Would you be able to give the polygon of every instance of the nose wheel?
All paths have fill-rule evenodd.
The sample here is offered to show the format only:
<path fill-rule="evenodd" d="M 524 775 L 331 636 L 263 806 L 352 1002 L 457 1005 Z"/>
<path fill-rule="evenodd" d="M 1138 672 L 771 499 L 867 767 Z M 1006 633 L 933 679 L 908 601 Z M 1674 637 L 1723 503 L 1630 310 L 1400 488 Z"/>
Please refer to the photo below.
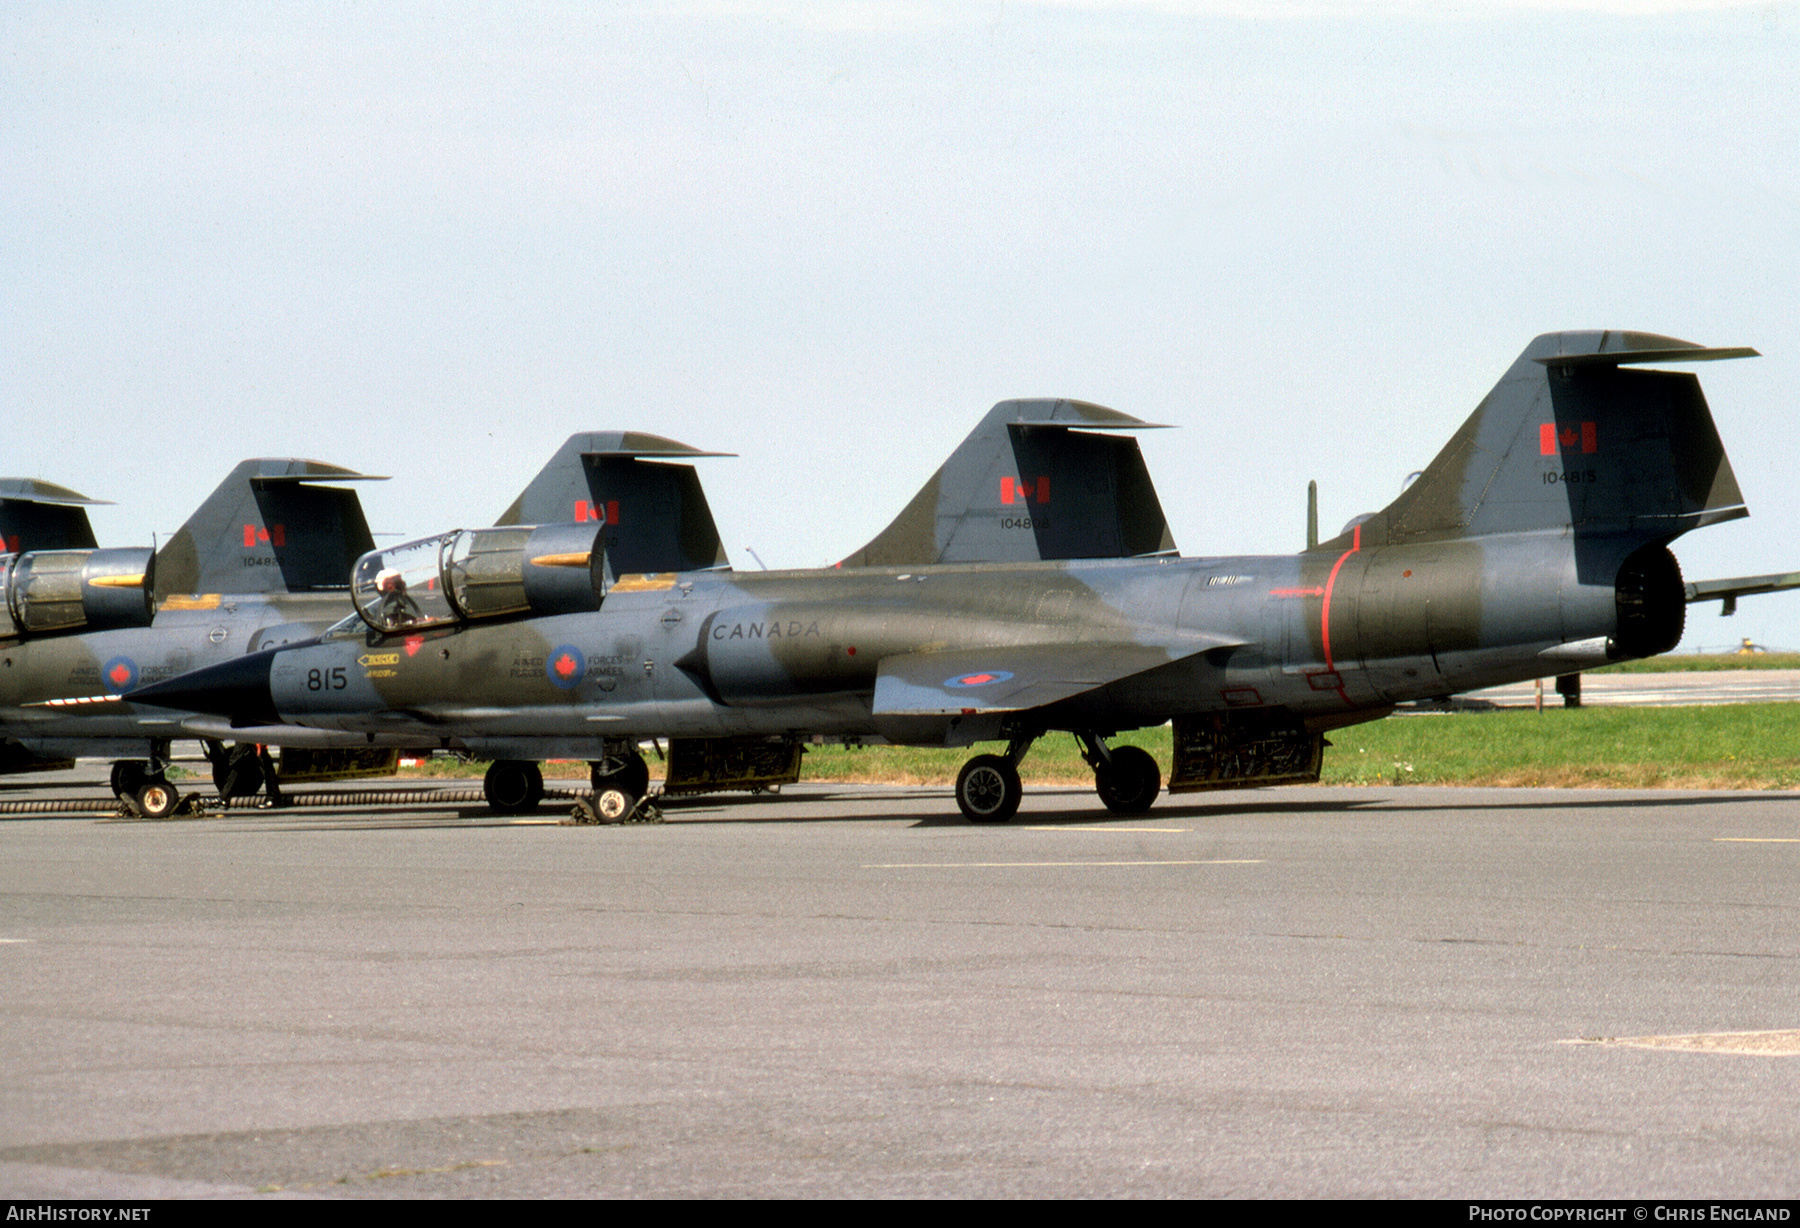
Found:
<path fill-rule="evenodd" d="M 180 804 L 183 795 L 165 778 L 168 761 L 168 742 L 160 741 L 151 744 L 151 760 L 126 760 L 114 762 L 111 770 L 110 785 L 115 795 L 128 809 L 141 817 L 159 819 L 172 815 Z"/>
<path fill-rule="evenodd" d="M 150 779 L 140 786 L 133 798 L 134 806 L 144 818 L 161 819 L 172 815 L 180 803 L 181 796 L 177 789 L 159 776 Z"/>
<path fill-rule="evenodd" d="M 634 748 L 627 753 L 616 755 L 611 754 L 590 764 L 590 779 L 597 797 L 609 791 L 615 791 L 625 795 L 634 802 L 648 793 L 649 771 L 646 761 Z"/>
<path fill-rule="evenodd" d="M 265 786 L 265 771 L 257 748 L 254 744 L 240 743 L 227 747 L 215 740 L 202 743 L 212 767 L 214 783 L 223 801 L 252 796 Z"/>
<path fill-rule="evenodd" d="M 115 796 L 122 800 L 134 796 L 149 778 L 151 773 L 149 764 L 141 761 L 117 761 L 111 767 L 110 786 Z"/>

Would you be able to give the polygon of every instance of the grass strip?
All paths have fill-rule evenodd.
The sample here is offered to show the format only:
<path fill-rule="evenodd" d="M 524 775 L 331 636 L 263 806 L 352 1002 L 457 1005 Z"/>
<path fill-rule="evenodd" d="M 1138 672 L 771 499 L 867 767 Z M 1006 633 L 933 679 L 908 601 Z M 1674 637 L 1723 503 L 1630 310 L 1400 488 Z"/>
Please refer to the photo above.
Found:
<path fill-rule="evenodd" d="M 1493 712 L 1394 717 L 1331 732 L 1321 783 L 1336 785 L 1433 785 L 1733 789 L 1800 789 L 1800 704 L 1766 703 L 1668 708 L 1511 709 Z M 949 786 L 972 754 L 1004 750 L 1001 744 L 956 749 L 808 746 L 802 779 Z M 1071 735 L 1053 733 L 1040 738 L 1020 767 L 1027 785 L 1091 785 L 1092 778 Z M 1165 727 L 1123 735 L 1113 745 L 1140 745 L 1170 770 L 1170 731 Z M 480 776 L 486 765 L 435 759 L 425 768 L 402 770 L 411 775 Z M 545 764 L 546 777 L 586 779 L 586 763 Z M 650 774 L 660 775 L 653 758 Z"/>
<path fill-rule="evenodd" d="M 1700 672 L 1777 669 L 1782 670 L 1800 669 L 1800 653 L 1781 653 L 1758 652 L 1746 654 L 1666 655 L 1604 666 L 1589 672 L 1602 673 L 1635 673 Z"/>

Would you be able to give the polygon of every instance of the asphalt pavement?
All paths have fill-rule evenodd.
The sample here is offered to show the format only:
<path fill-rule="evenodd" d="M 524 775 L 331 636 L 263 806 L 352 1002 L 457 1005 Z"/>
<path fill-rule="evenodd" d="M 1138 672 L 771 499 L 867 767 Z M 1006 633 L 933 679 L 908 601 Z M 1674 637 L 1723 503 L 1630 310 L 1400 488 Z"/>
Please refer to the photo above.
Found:
<path fill-rule="evenodd" d="M 1588 673 L 1582 675 L 1582 702 L 1594 706 L 1684 706 L 1763 702 L 1800 702 L 1800 670 L 1722 670 L 1718 671 L 1681 671 L 1646 673 Z M 1536 684 L 1530 682 L 1469 692 L 1464 698 L 1504 706 L 1525 706 L 1536 702 Z M 1549 706 L 1563 703 L 1551 678 L 1543 680 L 1543 702 Z"/>
<path fill-rule="evenodd" d="M 1147 818 L 1109 819 L 1087 791 L 1033 791 L 1010 826 L 966 825 L 945 789 L 799 785 L 771 798 L 695 799 L 671 806 L 663 825 L 584 827 L 502 821 L 463 804 L 261 812 L 161 822 L 32 817 L 0 819 L 0 1192 L 9 1197 L 1085 1196 L 1788 1197 L 1798 1194 L 1800 797 L 1785 793 L 1290 788 L 1162 800 Z M 0 797 L 72 788 L 65 776 L 5 785 Z"/>

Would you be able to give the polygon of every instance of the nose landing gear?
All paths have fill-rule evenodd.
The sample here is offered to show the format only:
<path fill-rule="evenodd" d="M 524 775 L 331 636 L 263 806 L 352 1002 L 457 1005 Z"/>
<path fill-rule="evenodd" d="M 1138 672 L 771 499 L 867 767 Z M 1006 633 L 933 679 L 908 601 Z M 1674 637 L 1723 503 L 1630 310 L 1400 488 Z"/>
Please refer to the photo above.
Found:
<path fill-rule="evenodd" d="M 616 751 L 609 747 L 604 757 L 590 763 L 590 780 L 597 796 L 608 791 L 616 791 L 627 796 L 634 802 L 648 792 L 649 774 L 648 765 L 641 754 L 633 744 L 628 750 Z"/>
<path fill-rule="evenodd" d="M 181 802 L 181 793 L 165 778 L 169 763 L 169 744 L 165 739 L 151 743 L 151 758 L 147 760 L 121 760 L 112 765 L 110 784 L 116 797 L 140 817 L 156 819 L 166 818 L 173 814 Z"/>

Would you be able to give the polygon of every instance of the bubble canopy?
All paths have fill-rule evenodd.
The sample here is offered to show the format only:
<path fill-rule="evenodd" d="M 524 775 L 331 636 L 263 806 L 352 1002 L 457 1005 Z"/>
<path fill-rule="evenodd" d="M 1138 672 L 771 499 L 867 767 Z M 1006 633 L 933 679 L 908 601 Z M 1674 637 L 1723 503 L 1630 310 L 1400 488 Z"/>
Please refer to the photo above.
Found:
<path fill-rule="evenodd" d="M 546 615 L 599 610 L 605 587 L 604 548 L 597 523 L 457 530 L 362 555 L 352 570 L 352 596 L 359 616 L 374 630 L 388 634 L 511 615 Z"/>

